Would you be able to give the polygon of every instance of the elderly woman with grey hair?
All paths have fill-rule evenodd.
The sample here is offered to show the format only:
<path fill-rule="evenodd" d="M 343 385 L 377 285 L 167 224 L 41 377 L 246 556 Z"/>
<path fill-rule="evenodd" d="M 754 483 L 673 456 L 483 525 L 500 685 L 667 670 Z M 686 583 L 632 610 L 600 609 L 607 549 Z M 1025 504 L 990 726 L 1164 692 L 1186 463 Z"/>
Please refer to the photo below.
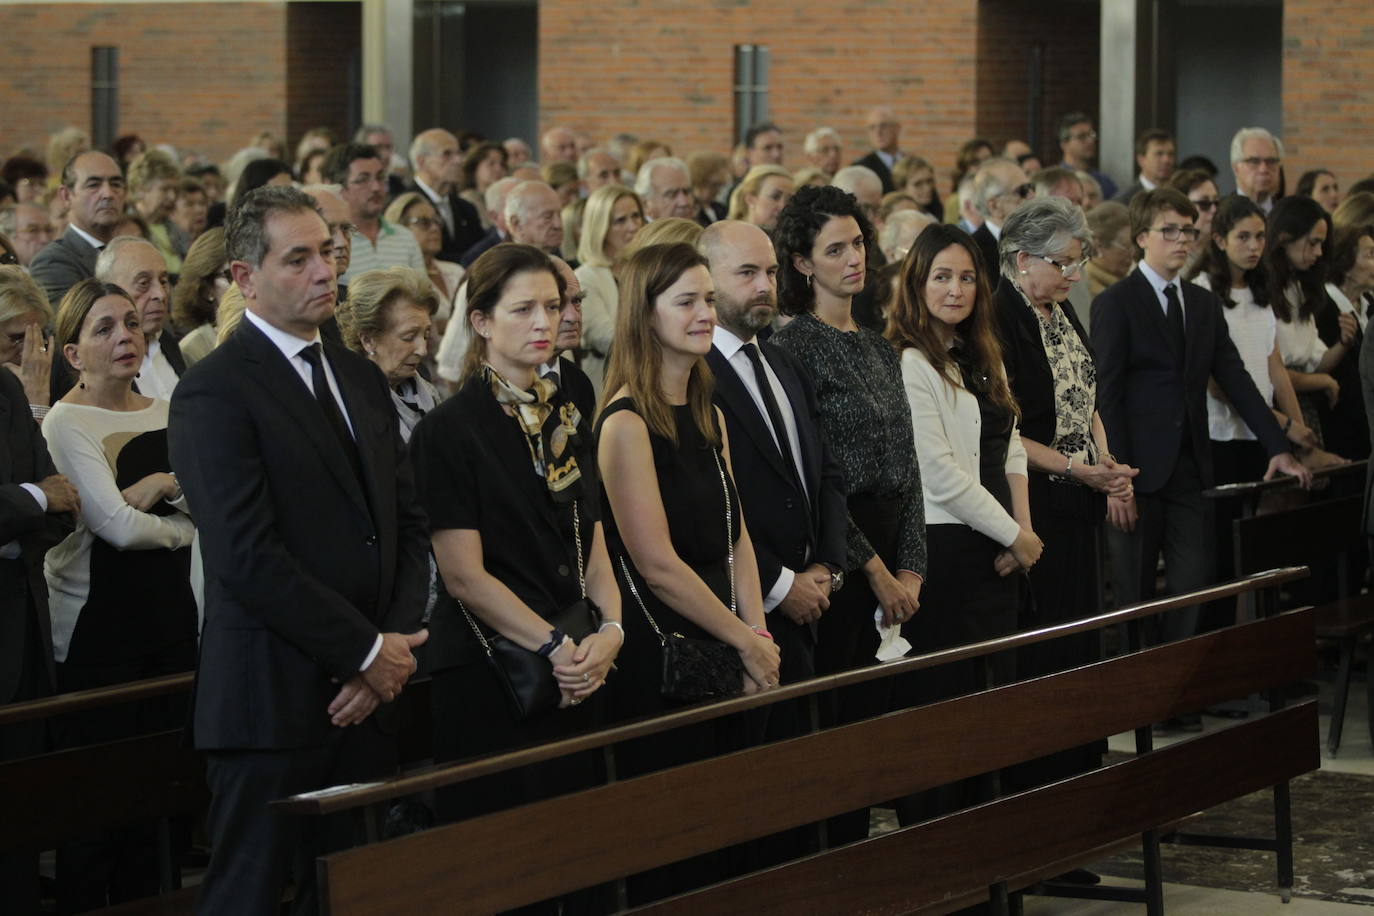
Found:
<path fill-rule="evenodd" d="M 1045 546 L 1041 559 L 1028 574 L 1034 599 L 1023 616 L 1022 627 L 1040 627 L 1101 612 L 1098 543 L 1108 497 L 1128 497 L 1136 470 L 1115 462 L 1096 408 L 1097 370 L 1086 333 L 1067 301 L 1070 289 L 1081 277 L 1095 246 L 1082 209 L 1061 197 L 1032 199 L 1015 210 L 1003 225 L 999 245 L 1002 280 L 994 295 L 994 307 L 1009 383 L 1022 414 L 1020 431 L 1029 466 L 1028 482 L 1031 516 Z M 1092 638 L 1069 637 L 1030 647 L 1018 662 L 1018 672 L 1032 676 L 1092 661 L 1096 648 Z M 1032 767 L 1026 779 L 1041 781 L 1096 765 L 1088 758 L 1097 748 L 1062 753 L 1056 767 Z"/>
<path fill-rule="evenodd" d="M 398 416 L 402 439 L 408 442 L 415 425 L 440 402 L 441 396 L 433 384 L 418 373 L 428 352 L 433 318 L 439 307 L 439 297 L 429 277 L 417 270 L 403 266 L 362 272 L 350 282 L 348 300 L 339 307 L 338 317 L 345 344 L 374 362 L 385 375 Z"/>

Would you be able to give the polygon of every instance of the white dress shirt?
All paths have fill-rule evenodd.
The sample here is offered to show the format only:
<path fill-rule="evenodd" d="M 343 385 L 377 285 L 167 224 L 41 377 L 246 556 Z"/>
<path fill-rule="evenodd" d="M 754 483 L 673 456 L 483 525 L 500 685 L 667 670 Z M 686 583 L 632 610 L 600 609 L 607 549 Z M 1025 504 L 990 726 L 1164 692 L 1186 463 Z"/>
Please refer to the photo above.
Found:
<path fill-rule="evenodd" d="M 777 443 L 778 431 L 773 428 L 761 390 L 758 386 L 752 362 L 743 349 L 748 343 L 757 346 L 756 338 L 744 341 L 718 324 L 713 331 L 713 343 L 739 377 Z M 797 471 L 802 476 L 801 483 L 807 499 L 811 498 L 804 475 L 795 415 L 786 391 L 765 357 L 762 361 L 764 373 L 772 390 L 784 425 L 788 448 Z M 797 572 L 782 566 L 778 577 L 764 596 L 764 610 L 769 613 L 787 596 Z"/>
<path fill-rule="evenodd" d="M 138 392 L 146 396 L 170 401 L 179 378 L 174 369 L 169 363 L 157 338 L 147 344 L 147 349 L 137 379 Z"/>
<path fill-rule="evenodd" d="M 1157 300 L 1167 320 L 1169 306 L 1165 292 L 1166 286 L 1173 285 L 1175 289 L 1183 316 L 1185 329 L 1187 318 L 1187 312 L 1183 304 L 1182 280 L 1176 277 L 1172 280 L 1167 280 L 1159 274 L 1142 259 L 1137 265 L 1141 273 L 1148 281 L 1156 294 Z"/>
<path fill-rule="evenodd" d="M 420 177 L 415 176 L 415 184 L 430 201 L 443 221 L 450 235 L 454 235 L 454 220 L 451 205 L 447 195 L 441 195 L 426 184 Z"/>
<path fill-rule="evenodd" d="M 261 330 L 280 351 L 303 381 L 307 391 L 314 395 L 311 364 L 300 355 L 305 349 L 316 343 L 321 343 L 321 360 L 325 375 L 335 401 L 350 431 L 356 438 L 356 434 L 330 362 L 324 353 L 321 336 L 317 328 L 313 340 L 306 340 L 281 330 L 270 324 L 250 309 L 245 309 L 244 318 Z M 371 650 L 358 668 L 363 671 L 370 666 L 382 648 L 384 637 L 379 633 Z"/>

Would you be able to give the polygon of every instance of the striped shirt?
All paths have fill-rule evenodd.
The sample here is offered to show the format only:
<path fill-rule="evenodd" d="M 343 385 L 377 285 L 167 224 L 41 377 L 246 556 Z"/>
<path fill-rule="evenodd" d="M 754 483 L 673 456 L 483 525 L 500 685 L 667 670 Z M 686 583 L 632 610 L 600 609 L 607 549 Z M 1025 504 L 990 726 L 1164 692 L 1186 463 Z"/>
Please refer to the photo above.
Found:
<path fill-rule="evenodd" d="M 351 234 L 351 257 L 348 271 L 339 279 L 345 286 L 360 273 L 370 270 L 401 266 L 410 267 L 425 273 L 425 266 L 423 256 L 412 233 L 381 219 L 376 246 L 358 230 Z"/>

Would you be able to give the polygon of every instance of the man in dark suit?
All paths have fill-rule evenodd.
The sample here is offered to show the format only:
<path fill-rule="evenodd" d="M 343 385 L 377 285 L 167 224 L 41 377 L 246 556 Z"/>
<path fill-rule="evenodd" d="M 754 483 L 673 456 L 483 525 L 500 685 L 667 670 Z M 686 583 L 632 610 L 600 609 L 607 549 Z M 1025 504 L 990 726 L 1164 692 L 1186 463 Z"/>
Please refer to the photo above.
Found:
<path fill-rule="evenodd" d="M 118 166 L 110 156 L 95 150 L 76 154 L 64 167 L 59 194 L 69 206 L 69 225 L 63 235 L 41 249 L 30 264 L 30 273 L 44 290 L 54 310 L 70 288 L 81 280 L 94 276 L 97 254 L 110 240 L 123 214 L 126 190 L 125 180 Z"/>
<path fill-rule="evenodd" d="M 493 225 L 478 241 L 467 249 L 457 261 L 466 268 L 487 250 L 510 238 L 508 225 L 505 216 L 505 206 L 506 198 L 510 191 L 521 182 L 515 178 L 507 177 L 492 184 L 486 191 L 485 198 Z"/>
<path fill-rule="evenodd" d="M 168 434 L 172 464 L 196 513 L 205 573 L 205 612 L 194 698 L 193 741 L 207 756 L 207 777 L 213 796 L 208 820 L 213 848 L 198 904 L 200 914 L 275 912 L 294 860 L 297 913 L 316 912 L 313 857 L 342 838 L 270 812 L 270 801 L 304 791 L 383 776 L 396 768 L 396 743 L 378 723 L 416 666 L 412 652 L 428 635 L 419 627 L 428 585 L 426 525 L 416 503 L 388 387 L 373 363 L 321 340 L 318 328 L 334 311 L 335 288 L 329 229 L 310 198 L 294 188 L 266 187 L 251 192 L 229 216 L 225 250 L 248 310 L 234 335 L 186 373 L 172 400 Z"/>
<path fill-rule="evenodd" d="M 1135 144 L 1135 155 L 1138 171 L 1137 179 L 1112 198 L 1127 206 L 1137 193 L 1152 190 L 1167 183 L 1174 171 L 1176 159 L 1176 144 L 1172 135 L 1167 131 L 1157 128 L 1149 128 L 1141 133 Z"/>
<path fill-rule="evenodd" d="M 458 184 L 462 175 L 463 156 L 456 138 L 449 131 L 434 127 L 417 135 L 411 146 L 410 155 L 415 177 L 413 186 L 433 204 L 441 220 L 442 244 L 437 259 L 457 263 L 466 250 L 478 242 L 484 235 L 480 216 L 474 206 L 458 195 Z"/>
<path fill-rule="evenodd" d="M 164 257 L 149 241 L 135 236 L 121 236 L 104 247 L 98 255 L 94 274 L 97 279 L 120 287 L 131 295 L 138 310 L 146 345 L 144 360 L 135 383 L 135 390 L 147 396 L 168 400 L 186 366 L 175 335 L 166 323 L 170 304 L 170 282 Z M 76 382 L 65 360 L 54 359 L 50 375 L 51 403 L 56 403 Z"/>
<path fill-rule="evenodd" d="M 890 108 L 876 107 L 868 113 L 865 126 L 875 148 L 853 164 L 867 167 L 877 174 L 882 183 L 882 193 L 886 194 L 894 190 L 892 170 L 902 155 L 899 149 L 901 125 Z"/>
<path fill-rule="evenodd" d="M 740 221 L 720 221 L 705 229 L 698 247 L 707 258 L 716 290 L 717 327 L 707 360 L 716 379 L 715 402 L 724 415 L 730 444 L 732 467 L 755 552 L 768 629 L 782 653 L 781 683 L 795 683 L 815 676 L 817 622 L 828 607 L 832 592 L 842 587 L 848 517 L 842 468 L 824 438 L 817 417 L 818 408 L 809 372 L 787 351 L 757 341 L 758 333 L 775 318 L 777 259 L 772 243 L 761 229 Z M 816 851 L 816 829 L 804 827 L 761 840 L 757 845 L 760 866 Z M 807 724 L 807 707 L 800 700 L 771 707 L 764 740 L 783 740 L 803 733 Z"/>
<path fill-rule="evenodd" d="M 755 547 L 769 628 L 783 652 L 782 682 L 794 682 L 814 675 L 815 623 L 828 606 L 830 592 L 842 584 L 847 518 L 842 471 L 821 434 L 810 376 L 794 357 L 770 345 L 759 346 L 754 338 L 776 315 L 776 256 L 765 232 L 749 224 L 723 220 L 706 229 L 698 245 L 709 261 L 715 287 L 718 323 L 708 361 L 716 380 L 716 401 L 725 416 L 742 504 Z"/>
<path fill-rule="evenodd" d="M 1220 301 L 1208 291 L 1178 278 L 1195 237 L 1196 208 L 1183 194 L 1169 187 L 1140 194 L 1131 203 L 1131 229 L 1141 259 L 1136 270 L 1097 296 L 1092 305 L 1091 335 L 1097 358 L 1099 411 L 1116 461 L 1139 468 L 1132 497 L 1109 500 L 1113 587 L 1120 605 L 1153 597 L 1157 558 L 1163 551 L 1169 593 L 1176 594 L 1206 586 L 1213 578 L 1208 508 L 1201 492 L 1213 482 L 1205 396 L 1209 378 L 1214 379 L 1271 456 L 1265 479 L 1286 472 L 1309 484 L 1311 474 L 1291 456 L 1287 440 L 1242 363 L 1227 330 Z M 1196 628 L 1197 609 L 1166 614 L 1161 628 L 1166 641 L 1191 636 Z"/>
<path fill-rule="evenodd" d="M 998 248 L 1002 226 L 1015 208 L 1034 195 L 1034 187 L 1029 181 L 1023 169 L 1014 161 L 1002 158 L 987 159 L 980 167 L 973 182 L 973 204 L 984 221 L 971 235 L 984 261 L 983 268 L 986 275 L 996 277 L 1000 271 L 1000 260 Z"/>
<path fill-rule="evenodd" d="M 574 351 L 580 345 L 582 305 L 585 295 L 572 268 L 560 257 L 550 256 L 558 273 L 562 307 L 558 329 L 554 343 L 554 356 L 538 370 L 542 377 L 555 376 L 559 388 L 566 393 L 578 410 L 590 423 L 595 416 L 596 402 L 595 388 L 589 377 L 574 362 Z"/>
<path fill-rule="evenodd" d="M 72 513 L 79 509 L 79 495 L 64 476 L 57 474 L 18 377 L 0 368 L 0 706 L 50 696 L 56 688 L 47 591 L 43 570 L 44 553 L 74 529 Z M 36 853 L 0 854 L 0 913 L 37 913 L 39 909 L 38 858 Z M 48 750 L 42 720 L 0 727 L 0 761 L 37 755 Z"/>

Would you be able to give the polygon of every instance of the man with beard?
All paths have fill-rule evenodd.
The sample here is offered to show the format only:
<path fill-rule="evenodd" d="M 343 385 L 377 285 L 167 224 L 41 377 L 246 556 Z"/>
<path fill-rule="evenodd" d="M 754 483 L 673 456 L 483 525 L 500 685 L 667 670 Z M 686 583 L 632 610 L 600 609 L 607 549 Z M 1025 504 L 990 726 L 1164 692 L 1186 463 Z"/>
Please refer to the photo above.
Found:
<path fill-rule="evenodd" d="M 423 256 L 410 230 L 390 224 L 381 216 L 386 202 L 387 176 L 385 164 L 376 148 L 365 144 L 348 143 L 339 145 L 330 150 L 322 167 L 326 180 L 341 186 L 340 195 L 348 206 L 354 227 L 351 237 L 351 259 L 349 270 L 339 279 L 346 285 L 352 277 L 367 270 L 403 266 L 425 271 Z"/>
<path fill-rule="evenodd" d="M 777 261 L 771 242 L 761 229 L 740 221 L 720 221 L 705 229 L 698 247 L 709 262 L 716 293 L 717 324 L 708 361 L 717 382 L 716 402 L 725 416 L 745 516 L 750 519 L 770 631 L 782 649 L 784 683 L 813 675 L 814 625 L 828 606 L 830 592 L 842 584 L 847 519 L 841 467 L 831 452 L 818 423 L 814 389 L 808 372 L 788 352 L 757 342 L 756 337 L 775 318 Z"/>
<path fill-rule="evenodd" d="M 794 355 L 756 339 L 777 315 L 777 259 L 772 243 L 762 229 L 741 221 L 718 221 L 705 229 L 697 246 L 708 262 L 716 292 L 717 324 L 707 361 L 716 379 L 715 402 L 726 420 L 733 468 L 744 515 L 749 521 L 769 630 L 782 653 L 781 682 L 786 684 L 814 677 L 817 622 L 828 607 L 831 593 L 842 587 L 848 517 L 842 467 L 824 438 L 811 376 Z M 760 855 L 770 863 L 814 851 L 814 830 L 803 827 L 760 842 Z M 764 739 L 773 742 L 803 733 L 807 711 L 800 701 L 773 706 Z"/>

